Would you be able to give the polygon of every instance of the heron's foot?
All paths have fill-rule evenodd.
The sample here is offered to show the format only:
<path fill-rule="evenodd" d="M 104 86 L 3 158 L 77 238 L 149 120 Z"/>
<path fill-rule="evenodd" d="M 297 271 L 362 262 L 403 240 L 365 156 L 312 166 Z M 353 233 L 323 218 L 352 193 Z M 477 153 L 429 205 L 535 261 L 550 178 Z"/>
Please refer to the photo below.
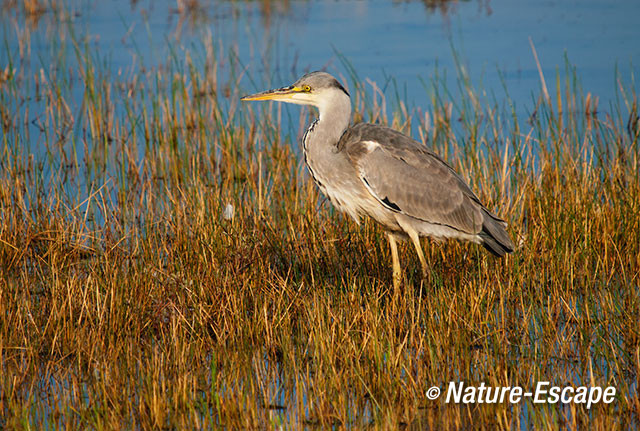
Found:
<path fill-rule="evenodd" d="M 430 270 L 430 266 L 427 262 L 423 252 L 418 233 L 414 230 L 407 231 L 407 232 L 415 248 L 420 262 L 422 274 L 422 279 L 427 280 Z"/>

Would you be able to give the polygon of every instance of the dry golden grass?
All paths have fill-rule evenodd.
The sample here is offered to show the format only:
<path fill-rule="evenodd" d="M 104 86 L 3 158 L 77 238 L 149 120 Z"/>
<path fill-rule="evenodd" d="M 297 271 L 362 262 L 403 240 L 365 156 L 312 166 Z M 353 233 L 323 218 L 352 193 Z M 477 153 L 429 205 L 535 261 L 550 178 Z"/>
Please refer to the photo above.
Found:
<path fill-rule="evenodd" d="M 75 67 L 8 71 L 0 89 L 2 132 L 0 151 L 0 424 L 5 429 L 225 428 L 230 429 L 310 428 L 437 429 L 463 428 L 614 429 L 638 425 L 639 335 L 640 195 L 636 96 L 627 91 L 612 112 L 600 111 L 594 97 L 558 80 L 555 95 L 540 98 L 528 123 L 479 99 L 471 87 L 463 84 L 467 102 L 454 108 L 442 95 L 441 83 L 435 78 L 432 105 L 419 115 L 401 107 L 388 119 L 380 95 L 365 103 L 366 88 L 352 88 L 357 119 L 379 120 L 408 131 L 412 115 L 422 137 L 470 180 L 484 202 L 507 220 L 519 249 L 504 260 L 493 259 L 473 244 L 424 242 L 432 273 L 422 282 L 416 256 L 408 245 L 400 248 L 405 274 L 403 294 L 393 296 L 389 252 L 381 230 L 368 222 L 359 227 L 334 211 L 305 176 L 295 143 L 281 137 L 280 111 L 239 105 L 235 74 L 225 81 L 210 47 L 198 64 L 189 55 L 165 68 L 115 77 L 81 47 L 76 47 Z M 425 398 L 429 386 L 445 387 L 449 381 L 530 388 L 545 380 L 560 386 L 615 386 L 616 401 L 587 408 L 573 404 L 447 404 Z M 233 219 L 222 217 L 228 204 L 234 207 Z"/>

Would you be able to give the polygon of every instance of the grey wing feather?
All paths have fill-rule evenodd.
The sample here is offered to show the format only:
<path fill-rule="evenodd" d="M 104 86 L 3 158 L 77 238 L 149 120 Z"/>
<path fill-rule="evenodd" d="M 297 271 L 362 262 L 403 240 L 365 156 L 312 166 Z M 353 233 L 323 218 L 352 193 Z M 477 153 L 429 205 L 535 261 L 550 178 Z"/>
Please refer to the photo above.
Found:
<path fill-rule="evenodd" d="M 389 208 L 414 218 L 431 223 L 444 225 L 468 234 L 477 234 L 482 231 L 485 213 L 504 225 L 502 221 L 488 212 L 464 181 L 452 168 L 436 155 L 419 143 L 392 129 L 367 123 L 361 123 L 347 130 L 340 141 L 338 150 L 346 153 L 366 186 L 378 201 Z"/>

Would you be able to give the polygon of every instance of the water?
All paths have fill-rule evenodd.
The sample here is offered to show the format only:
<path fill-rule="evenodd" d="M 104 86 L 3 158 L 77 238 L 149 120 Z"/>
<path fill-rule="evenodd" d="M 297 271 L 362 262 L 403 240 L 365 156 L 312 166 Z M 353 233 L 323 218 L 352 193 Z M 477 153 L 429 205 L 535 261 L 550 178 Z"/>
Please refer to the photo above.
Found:
<path fill-rule="evenodd" d="M 36 18 L 27 18 L 16 8 L 5 7 L 0 15 L 3 31 L 1 44 L 13 52 L 18 50 L 18 33 L 27 26 L 31 33 L 33 62 L 46 61 L 52 37 L 64 40 L 70 26 L 76 34 L 87 36 L 97 51 L 108 58 L 113 71 L 124 70 L 136 59 L 151 67 L 166 61 L 171 49 L 197 49 L 207 37 L 213 41 L 221 58 L 233 53 L 248 70 L 240 84 L 249 91 L 265 85 L 281 86 L 288 83 L 305 71 L 326 68 L 333 74 L 349 76 L 340 56 L 353 66 L 361 80 L 369 78 L 388 91 L 396 92 L 411 106 L 425 106 L 428 102 L 424 83 L 438 70 L 455 87 L 456 53 L 474 85 L 500 100 L 505 98 L 503 79 L 509 95 L 518 107 L 531 106 L 532 95 L 539 92 L 540 80 L 530 43 L 534 44 L 549 87 L 553 87 L 557 70 L 563 73 L 566 59 L 575 66 L 584 91 L 598 96 L 605 105 L 616 97 L 616 67 L 624 85 L 633 86 L 632 75 L 640 58 L 640 27 L 636 24 L 640 13 L 638 0 L 598 1 L 512 1 L 508 0 L 449 2 L 430 8 L 420 1 L 348 1 L 230 2 L 202 1 L 193 9 L 178 10 L 181 2 L 166 2 L 117 0 L 106 2 L 71 0 L 67 5 L 72 17 L 61 21 L 56 14 L 49 11 Z M 9 59 L 4 48 L 0 54 L 0 65 L 3 69 Z M 265 72 L 271 82 L 262 82 Z"/>

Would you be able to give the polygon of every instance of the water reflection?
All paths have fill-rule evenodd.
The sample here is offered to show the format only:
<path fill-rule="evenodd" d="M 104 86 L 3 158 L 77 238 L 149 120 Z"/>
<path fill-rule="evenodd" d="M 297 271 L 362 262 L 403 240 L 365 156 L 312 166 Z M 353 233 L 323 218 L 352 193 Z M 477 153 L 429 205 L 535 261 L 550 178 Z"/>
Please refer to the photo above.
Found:
<path fill-rule="evenodd" d="M 457 13 L 460 3 L 476 3 L 479 11 L 480 11 L 489 15 L 491 14 L 490 0 L 479 0 L 477 1 L 467 0 L 394 0 L 398 3 L 406 3 L 415 2 L 422 3 L 428 13 L 438 13 L 444 17 Z"/>
<path fill-rule="evenodd" d="M 454 0 L 324 1 L 238 1 L 182 0 L 163 2 L 144 0 L 118 0 L 107 2 L 84 0 L 53 2 L 42 0 L 12 0 L 2 3 L 0 20 L 9 49 L 30 50 L 32 37 L 38 44 L 35 48 L 39 57 L 48 51 L 51 43 L 68 39 L 70 30 L 81 38 L 89 38 L 96 47 L 111 57 L 115 70 L 131 63 L 131 56 L 144 57 L 148 67 L 156 66 L 171 54 L 173 42 L 184 47 L 201 44 L 204 39 L 215 39 L 217 56 L 236 56 L 252 71 L 268 71 L 274 81 L 287 82 L 306 70 L 316 70 L 328 65 L 335 74 L 345 73 L 337 58 L 342 55 L 361 75 L 361 81 L 368 78 L 381 84 L 395 79 L 402 95 L 406 95 L 409 106 L 425 104 L 425 89 L 420 80 L 432 76 L 436 68 L 452 73 L 460 61 L 472 80 L 491 93 L 497 92 L 500 99 L 505 89 L 519 107 L 531 102 L 531 94 L 540 88 L 539 75 L 529 46 L 529 37 L 535 43 L 546 78 L 552 80 L 557 72 L 565 76 L 564 64 L 575 65 L 584 88 L 606 103 L 616 97 L 614 70 L 619 63 L 623 85 L 631 82 L 629 67 L 640 54 L 640 47 L 635 42 L 640 34 L 633 16 L 640 14 L 640 4 L 634 0 L 621 0 L 620 4 L 596 7 L 576 1 L 550 4 L 528 1 L 517 6 L 506 0 L 458 1 Z M 1 52 L 0 61 L 6 64 L 6 53 Z"/>
<path fill-rule="evenodd" d="M 116 5 L 114 10 L 122 12 L 124 16 L 139 14 L 138 18 L 147 19 L 151 14 L 162 13 L 166 14 L 168 23 L 178 37 L 185 31 L 194 31 L 212 23 L 217 19 L 234 19 L 245 13 L 260 15 L 264 27 L 270 27 L 274 22 L 274 18 L 295 16 L 297 20 L 305 15 L 299 13 L 301 9 L 309 9 L 315 1 L 265 0 L 227 1 L 221 2 L 213 0 L 177 0 L 173 2 L 155 2 L 147 0 L 129 0 L 127 9 L 125 0 L 110 2 L 110 6 Z M 89 13 L 97 8 L 100 2 L 93 0 L 72 0 L 68 2 L 55 2 L 44 0 L 9 0 L 2 3 L 0 9 L 5 19 L 9 17 L 20 24 L 24 23 L 31 31 L 35 31 L 41 24 L 46 26 L 54 22 L 59 23 L 80 17 L 82 12 Z M 412 3 L 421 3 L 428 14 L 438 14 L 444 17 L 458 13 L 459 6 L 473 3 L 477 5 L 477 9 L 488 15 L 492 12 L 489 0 L 391 0 L 387 4 L 398 5 Z"/>

